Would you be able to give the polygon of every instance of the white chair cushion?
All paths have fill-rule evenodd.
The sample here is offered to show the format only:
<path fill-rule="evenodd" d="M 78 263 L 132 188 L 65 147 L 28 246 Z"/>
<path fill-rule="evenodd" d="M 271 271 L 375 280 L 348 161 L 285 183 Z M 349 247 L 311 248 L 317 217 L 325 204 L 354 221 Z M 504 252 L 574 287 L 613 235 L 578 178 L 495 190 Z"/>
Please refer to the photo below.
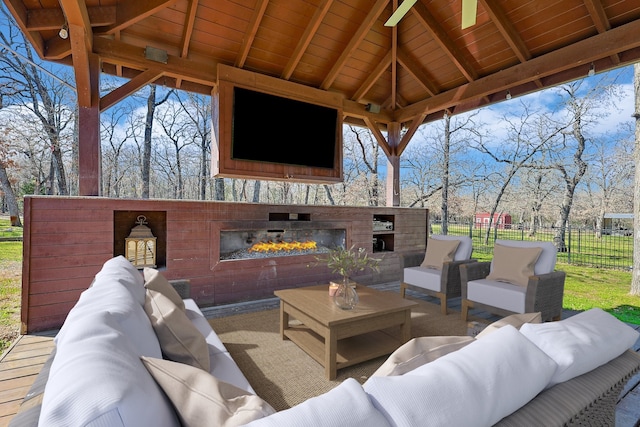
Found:
<path fill-rule="evenodd" d="M 518 285 L 486 279 L 480 279 L 471 281 L 467 283 L 467 299 L 476 302 L 518 313 L 525 313 L 526 288 Z"/>
<path fill-rule="evenodd" d="M 556 363 L 512 326 L 506 326 L 481 340 L 477 340 L 455 352 L 450 353 L 401 376 L 371 377 L 364 383 L 364 389 L 370 395 L 374 405 L 381 411 L 394 426 L 419 426 L 423 425 L 449 427 L 456 426 L 490 426 L 521 407 L 543 390 L 556 369 Z"/>
<path fill-rule="evenodd" d="M 528 241 L 524 241 L 502 240 L 498 239 L 494 243 L 505 246 L 529 248 L 534 247 L 541 247 L 542 251 L 536 263 L 534 270 L 535 275 L 547 274 L 553 272 L 555 268 L 557 257 L 557 249 L 552 242 Z"/>
<path fill-rule="evenodd" d="M 375 408 L 359 383 L 354 378 L 348 378 L 333 389 L 321 395 L 309 399 L 291 408 L 249 423 L 246 427 L 280 427 L 284 426 L 327 427 L 339 426 L 344 427 L 386 427 L 390 425 L 383 414 Z"/>
<path fill-rule="evenodd" d="M 431 238 L 441 240 L 456 240 L 460 241 L 454 256 L 453 259 L 455 261 L 459 261 L 466 260 L 470 259 L 472 252 L 472 241 L 470 237 L 466 236 L 437 235 L 432 235 Z"/>
<path fill-rule="evenodd" d="M 556 361 L 558 367 L 551 380 L 549 386 L 565 381 L 588 372 L 612 360 L 634 345 L 640 335 L 637 331 L 601 309 L 595 308 L 561 321 L 538 324 L 524 324 L 519 331 Z"/>
<path fill-rule="evenodd" d="M 433 268 L 421 267 L 406 267 L 404 271 L 403 281 L 408 284 L 437 292 L 441 292 L 441 270 L 437 270 Z"/>

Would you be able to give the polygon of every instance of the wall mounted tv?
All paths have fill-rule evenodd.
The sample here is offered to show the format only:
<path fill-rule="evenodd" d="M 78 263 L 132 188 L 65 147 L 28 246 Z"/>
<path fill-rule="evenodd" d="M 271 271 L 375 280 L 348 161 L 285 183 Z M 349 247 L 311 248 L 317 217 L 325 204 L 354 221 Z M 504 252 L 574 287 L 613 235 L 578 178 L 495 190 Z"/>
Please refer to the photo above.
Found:
<path fill-rule="evenodd" d="M 342 107 L 309 102 L 252 89 L 228 82 L 219 82 L 217 104 L 219 115 L 217 134 L 217 159 L 213 156 L 214 165 L 213 170 L 215 176 L 235 177 L 274 180 L 289 180 L 301 182 L 342 182 Z"/>

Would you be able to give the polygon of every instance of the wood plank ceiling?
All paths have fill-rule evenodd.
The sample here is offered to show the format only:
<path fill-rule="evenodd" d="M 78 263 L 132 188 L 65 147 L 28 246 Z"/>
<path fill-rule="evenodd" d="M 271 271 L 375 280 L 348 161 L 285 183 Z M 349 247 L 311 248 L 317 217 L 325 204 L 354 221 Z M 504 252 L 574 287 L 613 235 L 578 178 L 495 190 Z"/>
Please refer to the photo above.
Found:
<path fill-rule="evenodd" d="M 3 0 L 42 59 L 74 66 L 80 106 L 91 106 L 91 58 L 98 56 L 101 72 L 128 78 L 131 82 L 100 99 L 101 111 L 148 82 L 210 95 L 217 82 L 217 64 L 223 64 L 343 95 L 345 120 L 380 130 L 392 125 L 413 129 L 422 123 L 441 118 L 445 111 L 452 115 L 503 100 L 508 90 L 512 97 L 585 76 L 592 64 L 598 72 L 639 61 L 640 53 L 640 0 L 478 0 L 477 24 L 461 30 L 461 0 L 419 0 L 395 28 L 383 26 L 398 4 L 396 0 Z M 145 58 L 149 47 L 167 51 L 166 64 Z M 65 40 L 58 35 L 60 28 L 67 25 L 71 36 Z M 369 112 L 366 104 L 381 105 L 380 113 Z M 404 147 L 400 144 L 392 154 L 399 155 Z"/>

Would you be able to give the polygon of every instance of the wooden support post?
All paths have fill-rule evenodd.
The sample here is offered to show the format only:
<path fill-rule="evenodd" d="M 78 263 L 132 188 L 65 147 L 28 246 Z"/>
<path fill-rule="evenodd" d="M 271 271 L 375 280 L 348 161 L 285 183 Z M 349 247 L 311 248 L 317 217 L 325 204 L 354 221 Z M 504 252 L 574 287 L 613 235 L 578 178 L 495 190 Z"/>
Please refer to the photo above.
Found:
<path fill-rule="evenodd" d="M 100 123 L 99 94 L 99 84 L 100 64 L 99 57 L 94 54 L 89 54 L 90 96 L 90 105 L 83 105 L 79 102 L 78 111 L 78 169 L 79 173 L 78 192 L 80 196 L 100 196 L 101 162 Z"/>

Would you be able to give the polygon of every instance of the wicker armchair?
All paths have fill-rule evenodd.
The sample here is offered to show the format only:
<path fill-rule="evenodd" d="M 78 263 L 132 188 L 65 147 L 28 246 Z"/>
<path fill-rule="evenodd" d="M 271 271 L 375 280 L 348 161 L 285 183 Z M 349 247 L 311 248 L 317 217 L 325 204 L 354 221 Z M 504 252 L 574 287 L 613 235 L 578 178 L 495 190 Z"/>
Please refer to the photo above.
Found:
<path fill-rule="evenodd" d="M 562 312 L 562 305 L 565 279 L 566 275 L 564 271 L 554 271 L 556 262 L 557 248 L 550 242 L 532 242 L 497 240 L 496 245 L 508 246 L 515 248 L 524 248 L 541 247 L 542 251 L 534 267 L 534 275 L 528 277 L 527 285 L 509 283 L 504 281 L 498 281 L 487 278 L 496 259 L 494 253 L 494 259 L 490 262 L 479 262 L 463 264 L 460 268 L 462 303 L 461 312 L 462 319 L 467 321 L 469 308 L 479 308 L 500 315 L 506 315 L 517 313 L 542 312 L 542 321 L 560 320 Z"/>
<path fill-rule="evenodd" d="M 441 303 L 441 312 L 446 316 L 447 310 L 448 299 L 461 296 L 461 292 L 460 265 L 467 263 L 477 261 L 470 258 L 472 251 L 472 242 L 470 238 L 465 236 L 456 236 L 434 235 L 430 238 L 438 240 L 459 240 L 460 243 L 455 253 L 453 261 L 443 263 L 441 270 L 421 266 L 404 268 L 404 274 L 400 286 L 400 295 L 404 298 L 408 288 L 426 293 L 440 299 Z"/>

